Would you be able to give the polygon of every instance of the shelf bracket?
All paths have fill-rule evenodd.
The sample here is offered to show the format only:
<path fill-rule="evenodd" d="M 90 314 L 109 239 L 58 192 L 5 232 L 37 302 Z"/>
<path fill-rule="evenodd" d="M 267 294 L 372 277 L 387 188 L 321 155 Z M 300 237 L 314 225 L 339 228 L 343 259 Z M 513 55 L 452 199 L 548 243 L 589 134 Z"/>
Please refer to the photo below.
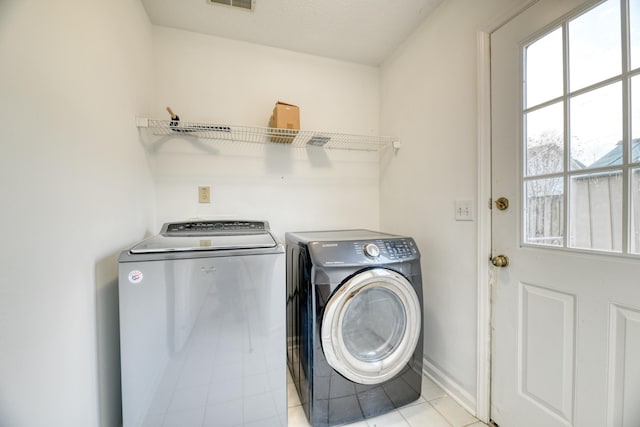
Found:
<path fill-rule="evenodd" d="M 137 116 L 136 119 L 136 126 L 139 128 L 148 128 L 149 126 L 149 119 L 145 117 L 141 117 Z"/>

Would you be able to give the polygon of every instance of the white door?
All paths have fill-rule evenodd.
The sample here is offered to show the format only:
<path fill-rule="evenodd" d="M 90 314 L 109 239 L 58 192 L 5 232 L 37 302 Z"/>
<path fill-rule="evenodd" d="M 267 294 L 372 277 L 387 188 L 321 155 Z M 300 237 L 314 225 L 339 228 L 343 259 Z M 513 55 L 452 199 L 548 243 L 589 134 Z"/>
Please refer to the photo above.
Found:
<path fill-rule="evenodd" d="M 609 426 L 640 427 L 640 76 L 640 0 L 612 0 L 601 2 L 578 0 L 539 0 L 491 36 L 492 112 L 492 252 L 496 265 L 509 259 L 507 267 L 493 267 L 491 418 L 501 427 Z M 502 211 L 494 204 L 500 198 L 508 199 L 509 206 Z"/>

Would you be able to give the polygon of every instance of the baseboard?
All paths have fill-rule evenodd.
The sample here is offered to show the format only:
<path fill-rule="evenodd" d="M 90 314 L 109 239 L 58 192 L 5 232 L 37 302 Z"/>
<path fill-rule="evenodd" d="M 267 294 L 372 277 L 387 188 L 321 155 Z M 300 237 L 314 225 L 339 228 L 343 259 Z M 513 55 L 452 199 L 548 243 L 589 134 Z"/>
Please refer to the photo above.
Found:
<path fill-rule="evenodd" d="M 438 368 L 425 357 L 423 359 L 423 374 L 429 378 L 441 388 L 453 399 L 467 411 L 476 417 L 476 398 L 467 391 L 448 375 Z"/>

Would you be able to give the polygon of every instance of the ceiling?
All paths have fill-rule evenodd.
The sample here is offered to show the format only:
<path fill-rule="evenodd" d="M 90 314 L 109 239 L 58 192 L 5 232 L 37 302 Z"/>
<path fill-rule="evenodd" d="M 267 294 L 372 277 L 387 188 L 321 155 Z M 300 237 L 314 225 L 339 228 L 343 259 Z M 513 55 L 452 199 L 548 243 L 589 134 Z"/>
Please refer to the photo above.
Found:
<path fill-rule="evenodd" d="M 402 43 L 443 0 L 254 0 L 254 11 L 209 3 L 205 0 L 141 0 L 153 24 L 254 43 L 369 65 L 378 65 Z"/>

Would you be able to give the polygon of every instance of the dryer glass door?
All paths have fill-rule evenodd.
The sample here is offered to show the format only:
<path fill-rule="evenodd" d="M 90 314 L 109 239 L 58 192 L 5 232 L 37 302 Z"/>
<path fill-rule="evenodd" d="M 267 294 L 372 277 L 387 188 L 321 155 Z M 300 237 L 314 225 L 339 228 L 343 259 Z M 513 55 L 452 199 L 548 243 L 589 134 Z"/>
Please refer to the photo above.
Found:
<path fill-rule="evenodd" d="M 420 304 L 412 285 L 405 277 L 391 270 L 378 268 L 364 271 L 352 277 L 339 288 L 327 304 L 322 323 L 322 345 L 328 363 L 337 371 L 350 380 L 363 384 L 375 384 L 383 382 L 391 378 L 401 371 L 412 356 L 420 336 L 421 324 Z"/>

